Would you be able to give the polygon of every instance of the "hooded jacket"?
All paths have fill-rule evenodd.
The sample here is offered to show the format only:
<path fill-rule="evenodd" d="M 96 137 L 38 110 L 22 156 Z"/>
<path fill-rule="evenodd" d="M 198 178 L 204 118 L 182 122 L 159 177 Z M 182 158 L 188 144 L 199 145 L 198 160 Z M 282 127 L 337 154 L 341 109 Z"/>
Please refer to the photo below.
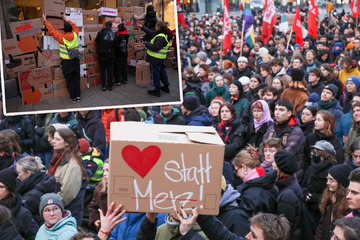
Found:
<path fill-rule="evenodd" d="M 58 123 L 60 124 L 64 124 L 68 126 L 72 131 L 76 132 L 77 127 L 78 123 L 75 118 L 74 114 L 71 112 L 69 112 L 66 117 L 61 117 L 60 114 L 58 114 L 50 121 L 50 125 Z"/>
<path fill-rule="evenodd" d="M 105 152 L 106 144 L 106 135 L 104 126 L 99 117 L 95 114 L 90 118 L 85 117 L 87 118 L 84 119 L 81 115 L 79 119 L 78 118 L 78 123 L 77 130 L 79 138 L 84 138 L 88 140 L 91 146 L 91 147 L 95 147 L 102 151 L 103 152 Z"/>
<path fill-rule="evenodd" d="M 129 33 L 127 29 L 125 28 L 124 28 L 120 30 L 119 29 L 116 35 L 115 42 L 115 51 L 116 55 L 122 55 L 127 54 L 127 46 L 126 48 L 126 52 L 121 52 L 120 44 L 124 39 L 126 42 L 126 46 L 128 45 Z"/>
<path fill-rule="evenodd" d="M 339 77 L 338 77 L 340 81 L 341 81 L 344 86 L 346 85 L 346 82 L 348 78 L 352 76 L 356 76 L 360 78 L 360 72 L 357 67 L 354 63 L 351 69 L 347 71 L 344 69 L 339 72 Z"/>
<path fill-rule="evenodd" d="M 55 40 L 59 42 L 60 45 L 64 45 L 64 43 L 63 38 L 64 38 L 69 41 L 73 40 L 75 36 L 74 33 L 75 32 L 78 37 L 79 35 L 79 29 L 72 21 L 68 20 L 67 22 L 68 22 L 71 24 L 72 28 L 72 32 L 61 33 L 54 28 L 48 21 L 45 21 L 45 25 L 48 30 L 50 35 L 54 37 Z M 65 60 L 70 60 L 68 59 L 62 59 Z"/>
<path fill-rule="evenodd" d="M 318 108 L 320 110 L 326 110 L 330 112 L 334 115 L 335 121 L 337 123 L 339 122 L 341 117 L 343 114 L 343 110 L 338 100 L 336 99 L 335 99 L 331 102 L 326 104 L 321 101 L 321 100 L 313 105 L 313 106 Z"/>
<path fill-rule="evenodd" d="M 207 108 L 206 107 L 201 105 L 190 113 L 190 114 L 185 116 L 185 121 L 186 125 L 195 126 L 211 126 L 212 124 L 212 119 L 209 117 Z"/>
<path fill-rule="evenodd" d="M 172 111 L 172 113 L 168 116 L 167 117 L 163 116 L 162 112 L 155 116 L 154 121 L 155 124 L 170 124 L 181 125 L 185 125 L 185 120 L 183 116 L 179 114 L 181 113 L 180 112 L 177 108 L 173 108 Z"/>
<path fill-rule="evenodd" d="M 43 194 L 55 192 L 56 181 L 54 176 L 47 175 L 43 172 L 37 172 L 18 184 L 18 191 L 22 196 L 23 203 L 26 208 L 31 212 L 34 218 L 39 225 L 43 223 L 43 219 L 39 213 L 39 209 L 40 199 Z"/>
<path fill-rule="evenodd" d="M 74 217 L 72 217 L 70 212 L 66 210 L 65 210 L 63 214 L 63 219 L 62 219 L 53 226 L 51 228 L 47 228 L 44 223 L 40 228 L 36 236 L 35 240 L 51 239 L 64 240 L 68 240 L 74 235 L 78 232 L 77 229 L 77 225 Z"/>
<path fill-rule="evenodd" d="M 232 98 L 229 92 L 226 88 L 225 82 L 222 87 L 218 87 L 216 83 L 213 83 L 213 87 L 207 93 L 205 99 L 206 97 L 206 105 L 208 108 L 212 100 L 216 97 L 222 97 L 224 100 Z"/>
<path fill-rule="evenodd" d="M 291 81 L 289 84 L 289 88 L 285 89 L 281 95 L 280 99 L 284 99 L 290 101 L 293 105 L 294 106 L 293 113 L 294 114 L 299 111 L 302 110 L 310 94 L 306 87 L 302 81 Z"/>

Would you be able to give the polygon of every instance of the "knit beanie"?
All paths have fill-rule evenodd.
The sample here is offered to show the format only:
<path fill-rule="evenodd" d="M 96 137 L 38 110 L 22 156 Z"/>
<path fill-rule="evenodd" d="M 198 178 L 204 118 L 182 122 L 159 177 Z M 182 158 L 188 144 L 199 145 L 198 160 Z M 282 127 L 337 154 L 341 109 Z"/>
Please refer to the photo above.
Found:
<path fill-rule="evenodd" d="M 350 81 L 354 83 L 357 87 L 358 88 L 359 88 L 360 82 L 358 77 L 356 76 L 350 76 L 347 80 L 346 82 Z"/>
<path fill-rule="evenodd" d="M 299 48 L 301 51 L 301 46 L 299 44 L 295 44 L 294 47 L 294 51 L 295 49 L 295 48 Z"/>
<path fill-rule="evenodd" d="M 336 96 L 338 92 L 338 87 L 336 85 L 332 84 L 329 84 L 325 86 L 325 89 L 329 89 L 331 92 L 332 90 L 333 96 Z"/>
<path fill-rule="evenodd" d="M 351 50 L 356 46 L 354 44 L 350 42 L 351 43 L 348 43 L 346 48 L 347 50 Z"/>
<path fill-rule="evenodd" d="M 199 107 L 200 106 L 200 102 L 198 97 L 196 96 L 185 96 L 183 102 L 182 106 L 183 105 L 185 109 L 192 111 Z"/>
<path fill-rule="evenodd" d="M 70 23 L 66 21 L 64 24 L 64 32 L 72 32 L 72 27 Z"/>
<path fill-rule="evenodd" d="M 83 154 L 87 153 L 90 147 L 90 143 L 84 138 L 82 138 L 78 140 L 79 147 L 79 151 L 82 155 Z"/>
<path fill-rule="evenodd" d="M 60 207 L 62 212 L 64 212 L 64 206 L 60 198 L 57 194 L 53 193 L 46 193 L 48 194 L 44 194 L 40 199 L 39 209 L 40 215 L 41 216 L 43 216 L 43 210 L 46 206 L 55 204 L 59 206 Z"/>
<path fill-rule="evenodd" d="M 351 172 L 353 169 L 349 166 L 346 164 L 341 164 L 331 167 L 328 171 L 328 173 L 340 184 L 345 188 L 347 188 L 349 185 L 349 176 Z"/>
<path fill-rule="evenodd" d="M 310 94 L 306 103 L 305 102 L 305 106 L 311 106 L 319 101 L 320 99 L 319 95 L 315 92 L 314 92 Z"/>
<path fill-rule="evenodd" d="M 242 62 L 248 63 L 248 59 L 246 57 L 242 56 L 240 56 L 237 60 L 237 62 L 244 61 Z"/>
<path fill-rule="evenodd" d="M 291 174 L 295 173 L 298 169 L 296 158 L 292 153 L 287 151 L 281 150 L 276 153 L 274 158 L 277 166 L 280 171 L 286 174 Z"/>
<path fill-rule="evenodd" d="M 243 86 L 249 85 L 250 83 L 250 78 L 246 76 L 243 76 L 239 78 L 239 81 L 242 85 Z"/>
<path fill-rule="evenodd" d="M 207 58 L 207 54 L 204 52 L 199 52 L 198 54 L 197 52 L 197 57 L 202 61 L 206 62 Z"/>
<path fill-rule="evenodd" d="M 16 188 L 16 180 L 18 175 L 16 171 L 14 169 L 10 168 L 5 168 L 0 171 L 0 182 L 4 184 L 11 192 L 15 192 Z"/>
<path fill-rule="evenodd" d="M 293 81 L 300 81 L 304 80 L 304 71 L 303 71 L 300 69 L 299 69 L 293 68 L 295 69 L 291 69 L 291 77 Z"/>

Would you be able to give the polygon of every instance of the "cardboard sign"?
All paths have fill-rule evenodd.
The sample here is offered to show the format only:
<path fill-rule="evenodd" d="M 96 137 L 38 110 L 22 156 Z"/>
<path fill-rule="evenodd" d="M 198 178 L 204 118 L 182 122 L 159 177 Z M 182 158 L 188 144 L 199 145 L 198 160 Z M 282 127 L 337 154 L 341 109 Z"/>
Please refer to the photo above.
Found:
<path fill-rule="evenodd" d="M 38 51 L 37 61 L 37 65 L 38 67 L 42 67 L 59 66 L 61 63 L 61 59 L 59 53 L 60 53 L 59 50 L 43 50 L 42 52 Z"/>
<path fill-rule="evenodd" d="M 133 9 L 133 14 L 139 16 L 140 16 L 145 12 L 144 7 L 142 7 L 134 6 Z"/>
<path fill-rule="evenodd" d="M 172 212 L 179 210 L 181 206 L 189 210 L 193 207 L 197 207 L 200 214 L 217 215 L 219 211 L 219 201 L 221 197 L 221 180 L 223 164 L 224 144 L 214 128 L 210 127 L 203 127 L 168 125 L 154 125 L 141 123 L 113 122 L 110 129 L 110 139 L 111 143 L 110 154 L 108 202 L 122 203 L 124 208 L 129 212 Z"/>
<path fill-rule="evenodd" d="M 85 31 L 84 34 L 84 52 L 87 54 L 92 54 L 96 53 L 95 42 L 96 37 L 98 32 L 92 31 L 94 32 L 89 32 Z"/>
<path fill-rule="evenodd" d="M 46 50 L 58 50 L 60 47 L 59 42 L 58 42 L 51 36 L 43 36 L 43 49 Z"/>
<path fill-rule="evenodd" d="M 45 87 L 53 85 L 52 84 L 52 79 L 50 67 L 45 67 L 47 68 L 37 68 L 32 70 L 24 71 L 18 74 L 19 83 L 21 92 L 32 89 L 32 87 L 37 88 Z"/>
<path fill-rule="evenodd" d="M 88 87 L 89 88 L 94 87 L 101 84 L 101 77 L 100 73 L 98 73 L 87 77 Z"/>
<path fill-rule="evenodd" d="M 102 7 L 98 9 L 98 16 L 113 16 L 117 17 L 118 15 L 117 9 Z"/>
<path fill-rule="evenodd" d="M 60 67 L 53 67 L 55 68 L 51 68 L 52 77 L 55 81 L 56 80 L 64 79 L 64 74 L 63 76 L 62 68 Z"/>
<path fill-rule="evenodd" d="M 22 94 L 23 105 L 33 104 L 34 103 L 54 98 L 52 86 L 48 86 L 47 88 L 43 87 L 29 90 L 27 91 L 23 91 Z"/>
<path fill-rule="evenodd" d="M 145 87 L 150 87 L 151 85 L 151 80 L 150 65 L 148 62 L 142 61 L 138 61 L 136 64 L 136 85 L 142 86 Z"/>
<path fill-rule="evenodd" d="M 62 30 L 64 26 L 64 20 L 59 18 L 52 18 L 48 17 L 47 20 L 54 28 L 56 30 L 60 32 L 60 33 L 64 33 L 64 31 Z M 51 35 L 46 30 L 46 35 L 49 36 Z"/>
<path fill-rule="evenodd" d="M 13 37 L 14 38 L 16 38 L 18 34 L 20 37 L 29 36 L 35 35 L 42 32 L 41 30 L 43 27 L 42 19 L 41 18 L 37 18 L 37 19 L 28 20 L 16 22 L 11 22 L 9 23 L 11 32 Z"/>
<path fill-rule="evenodd" d="M 38 43 L 36 35 L 32 36 L 20 37 L 17 39 L 15 38 L 6 40 L 2 40 L 2 43 L 3 53 L 5 57 L 9 57 L 9 55 L 15 56 L 30 52 L 36 51 L 39 46 Z"/>
<path fill-rule="evenodd" d="M 76 25 L 79 27 L 82 27 L 83 25 L 83 10 L 80 8 L 70 8 L 66 7 L 65 9 L 66 19 L 71 21 Z"/>
<path fill-rule="evenodd" d="M 6 69 L 7 73 L 12 73 L 24 71 L 34 69 L 32 68 L 36 68 L 36 64 L 35 57 L 34 53 L 29 53 L 31 54 L 26 54 L 13 57 L 12 58 L 6 57 L 5 60 Z"/>
<path fill-rule="evenodd" d="M 62 17 L 62 16 L 65 11 L 65 0 L 43 0 L 42 8 L 42 12 L 46 14 L 48 16 L 58 17 Z"/>

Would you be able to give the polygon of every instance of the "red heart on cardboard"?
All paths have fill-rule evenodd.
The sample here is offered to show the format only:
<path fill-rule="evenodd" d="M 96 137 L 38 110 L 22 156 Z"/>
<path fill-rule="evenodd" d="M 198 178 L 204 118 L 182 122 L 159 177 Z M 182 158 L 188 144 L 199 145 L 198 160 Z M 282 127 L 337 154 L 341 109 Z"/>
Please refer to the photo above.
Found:
<path fill-rule="evenodd" d="M 159 147 L 155 146 L 149 146 L 140 151 L 139 148 L 133 145 L 128 145 L 123 148 L 122 152 L 122 156 L 124 160 L 130 168 L 134 170 L 137 174 L 143 178 L 145 177 L 158 161 L 161 155 L 161 151 Z"/>

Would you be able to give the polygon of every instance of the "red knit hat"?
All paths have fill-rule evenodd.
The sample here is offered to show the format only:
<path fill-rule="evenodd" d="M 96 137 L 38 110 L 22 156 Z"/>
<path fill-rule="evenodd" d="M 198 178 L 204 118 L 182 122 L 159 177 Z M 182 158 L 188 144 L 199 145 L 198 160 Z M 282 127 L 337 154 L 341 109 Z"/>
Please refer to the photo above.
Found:
<path fill-rule="evenodd" d="M 84 138 L 82 138 L 78 140 L 79 147 L 79 151 L 81 154 L 85 154 L 89 150 L 90 146 L 89 142 Z"/>

